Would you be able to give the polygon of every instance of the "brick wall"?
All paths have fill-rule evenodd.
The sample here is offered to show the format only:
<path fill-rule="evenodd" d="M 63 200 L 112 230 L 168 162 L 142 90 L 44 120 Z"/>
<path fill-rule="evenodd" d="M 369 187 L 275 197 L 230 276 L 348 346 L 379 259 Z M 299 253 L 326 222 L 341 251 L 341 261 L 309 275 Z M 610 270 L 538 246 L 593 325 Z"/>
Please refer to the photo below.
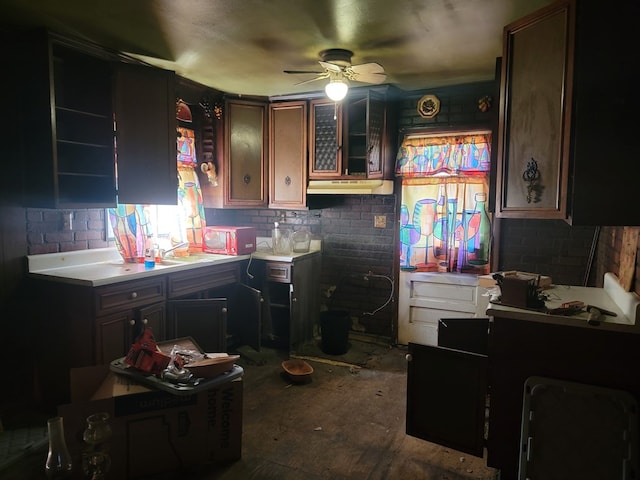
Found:
<path fill-rule="evenodd" d="M 60 210 L 44 209 L 35 209 L 31 208 L 26 210 L 27 238 L 29 255 L 70 251 L 115 246 L 114 242 L 107 242 L 105 235 L 105 217 L 103 209 Z"/>
<path fill-rule="evenodd" d="M 561 220 L 507 219 L 502 219 L 500 223 L 500 241 L 499 270 L 516 270 L 532 272 L 550 276 L 556 284 L 577 285 L 583 285 L 584 278 L 587 272 L 588 260 L 592 245 L 595 231 L 595 227 L 581 227 L 571 226 Z M 595 263 L 591 268 L 590 276 L 591 284 L 595 284 L 595 279 L 603 276 L 596 276 L 596 268 Z"/>

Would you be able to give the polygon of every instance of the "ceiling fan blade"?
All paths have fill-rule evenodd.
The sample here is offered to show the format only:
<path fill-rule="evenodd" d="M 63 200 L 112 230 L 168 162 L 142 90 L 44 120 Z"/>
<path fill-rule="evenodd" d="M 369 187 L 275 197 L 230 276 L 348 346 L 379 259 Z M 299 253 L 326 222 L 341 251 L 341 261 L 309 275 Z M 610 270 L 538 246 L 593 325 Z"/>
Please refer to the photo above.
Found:
<path fill-rule="evenodd" d="M 346 68 L 354 73 L 359 74 L 385 74 L 384 68 L 380 65 L 376 63 L 366 63 L 364 64 L 360 64 L 351 66 Z"/>
<path fill-rule="evenodd" d="M 386 74 L 382 73 L 363 73 L 365 74 L 354 73 L 351 79 L 358 82 L 368 83 L 375 84 L 379 84 L 384 82 L 386 78 Z"/>
<path fill-rule="evenodd" d="M 328 74 L 327 74 L 324 73 L 319 75 L 314 78 L 299 82 L 294 85 L 301 85 L 309 83 L 326 78 L 328 78 Z"/>
<path fill-rule="evenodd" d="M 325 69 L 332 72 L 341 72 L 343 68 L 338 65 L 332 63 L 321 61 L 319 61 L 320 65 Z"/>
<path fill-rule="evenodd" d="M 283 73 L 290 74 L 323 74 L 324 72 L 319 71 L 301 70 L 284 70 Z"/>

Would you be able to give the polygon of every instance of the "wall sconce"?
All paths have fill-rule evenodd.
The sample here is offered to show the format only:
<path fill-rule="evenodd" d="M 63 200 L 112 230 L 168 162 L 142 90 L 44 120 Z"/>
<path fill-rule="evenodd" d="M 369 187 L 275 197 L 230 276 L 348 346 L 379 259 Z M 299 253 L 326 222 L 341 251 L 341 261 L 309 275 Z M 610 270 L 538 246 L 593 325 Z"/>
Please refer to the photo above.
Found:
<path fill-rule="evenodd" d="M 338 102 L 342 100 L 346 97 L 348 90 L 348 85 L 346 80 L 339 75 L 333 76 L 333 74 L 330 81 L 325 87 L 325 91 L 328 97 L 335 102 Z"/>

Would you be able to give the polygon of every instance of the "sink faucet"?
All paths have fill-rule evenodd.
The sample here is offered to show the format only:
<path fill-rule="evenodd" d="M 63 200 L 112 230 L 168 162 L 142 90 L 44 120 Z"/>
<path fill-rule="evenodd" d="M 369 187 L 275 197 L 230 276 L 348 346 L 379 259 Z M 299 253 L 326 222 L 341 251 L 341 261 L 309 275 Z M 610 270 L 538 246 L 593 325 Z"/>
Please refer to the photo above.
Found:
<path fill-rule="evenodd" d="M 161 258 L 164 258 L 167 253 L 172 252 L 177 249 L 180 248 L 189 246 L 189 242 L 185 241 L 178 244 L 168 249 L 160 249 L 160 254 Z"/>

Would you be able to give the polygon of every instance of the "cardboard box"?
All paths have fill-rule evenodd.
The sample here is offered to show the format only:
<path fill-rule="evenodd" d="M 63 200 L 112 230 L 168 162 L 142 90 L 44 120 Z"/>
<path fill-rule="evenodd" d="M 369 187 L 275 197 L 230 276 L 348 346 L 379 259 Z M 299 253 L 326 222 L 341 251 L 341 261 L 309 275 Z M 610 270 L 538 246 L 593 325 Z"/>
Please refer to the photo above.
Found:
<path fill-rule="evenodd" d="M 64 418 L 65 437 L 74 462 L 74 478 L 82 478 L 81 459 L 83 450 L 87 448 L 81 438 L 86 425 L 86 418 L 91 414 L 104 411 L 110 415 L 110 425 L 113 433 L 109 446 L 112 464 L 107 477 L 123 479 L 173 471 L 205 464 L 230 462 L 241 459 L 243 391 L 243 383 L 241 377 L 216 387 L 191 395 L 176 395 L 138 385 L 128 378 L 109 371 L 108 365 L 71 369 L 71 404 L 58 406 L 58 414 Z"/>
<path fill-rule="evenodd" d="M 538 286 L 543 289 L 552 286 L 552 278 L 548 276 L 535 274 L 536 273 L 522 272 L 513 270 L 511 271 L 497 272 L 506 277 L 508 276 L 523 279 L 533 279 L 539 282 Z M 496 281 L 493 277 L 493 273 L 485 275 L 478 276 L 478 285 L 482 287 L 490 288 L 497 285 Z"/>

